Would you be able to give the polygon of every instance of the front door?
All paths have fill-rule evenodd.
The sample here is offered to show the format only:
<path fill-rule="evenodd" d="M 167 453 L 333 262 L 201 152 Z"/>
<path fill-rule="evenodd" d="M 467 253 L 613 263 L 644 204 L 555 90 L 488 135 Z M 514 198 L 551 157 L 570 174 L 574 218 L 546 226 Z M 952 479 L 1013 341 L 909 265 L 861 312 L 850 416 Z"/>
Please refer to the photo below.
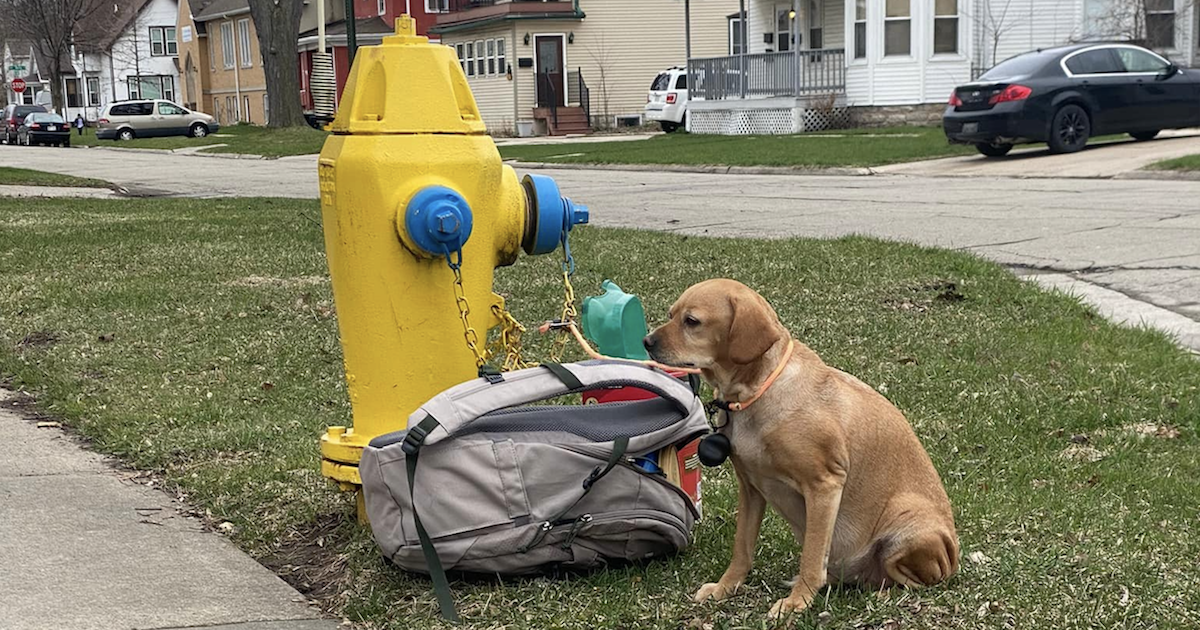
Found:
<path fill-rule="evenodd" d="M 566 104 L 565 81 L 565 73 L 563 55 L 564 50 L 563 35 L 537 35 L 536 40 L 537 99 L 539 107 L 562 107 Z"/>

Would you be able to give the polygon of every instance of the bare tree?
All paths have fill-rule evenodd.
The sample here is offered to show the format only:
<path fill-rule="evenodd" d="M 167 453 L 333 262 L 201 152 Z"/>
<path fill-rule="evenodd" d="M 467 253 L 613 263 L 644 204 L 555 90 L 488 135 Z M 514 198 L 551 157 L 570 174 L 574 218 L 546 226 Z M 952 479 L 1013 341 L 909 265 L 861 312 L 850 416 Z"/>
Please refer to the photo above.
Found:
<path fill-rule="evenodd" d="M 66 72 L 73 70 L 69 61 L 69 54 L 79 26 L 87 23 L 91 29 L 102 32 L 103 26 L 112 22 L 114 2 L 110 0 L 0 0 L 0 12 L 4 12 L 6 22 L 14 29 L 13 34 L 20 33 L 30 40 L 36 52 L 48 67 L 43 69 L 50 75 L 52 102 L 55 109 L 61 110 L 64 104 L 63 77 Z"/>
<path fill-rule="evenodd" d="M 270 105 L 268 127 L 284 127 L 306 125 L 300 101 L 298 35 L 304 3 L 298 0 L 248 0 L 263 58 L 263 65 Z"/>
<path fill-rule="evenodd" d="M 589 44 L 585 49 L 589 57 L 595 66 L 598 75 L 602 117 L 601 124 L 596 127 L 607 128 L 611 123 L 612 119 L 610 115 L 610 86 L 608 78 L 612 66 L 610 52 L 610 48 L 607 44 L 605 36 L 601 31 L 593 44 Z"/>
<path fill-rule="evenodd" d="M 1179 25 L 1187 22 L 1200 4 L 1200 0 L 1191 0 L 1177 7 L 1175 0 L 1108 0 L 1090 19 L 1089 30 L 1093 37 L 1104 39 L 1126 41 L 1143 45 L 1161 52 L 1176 47 Z"/>
<path fill-rule="evenodd" d="M 982 3 L 985 10 L 980 21 L 983 32 L 987 38 L 990 49 L 990 63 L 984 58 L 985 65 L 993 66 L 1000 61 L 997 57 L 1001 41 L 1020 24 L 1017 13 L 1011 9 L 1013 0 L 986 0 Z"/>

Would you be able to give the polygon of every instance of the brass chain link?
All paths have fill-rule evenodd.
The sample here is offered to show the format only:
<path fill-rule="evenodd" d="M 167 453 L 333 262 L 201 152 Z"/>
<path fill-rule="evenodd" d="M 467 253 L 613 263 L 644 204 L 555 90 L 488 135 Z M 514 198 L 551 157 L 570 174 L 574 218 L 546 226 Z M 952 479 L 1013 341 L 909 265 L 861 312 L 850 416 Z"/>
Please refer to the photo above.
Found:
<path fill-rule="evenodd" d="M 517 321 L 507 309 L 499 305 L 493 305 L 492 312 L 500 322 L 500 330 L 498 338 L 499 350 L 494 354 L 504 353 L 505 358 L 501 369 L 506 372 L 531 367 L 536 364 L 525 362 L 522 355 L 522 335 L 526 330 L 524 326 Z"/>
<path fill-rule="evenodd" d="M 564 324 L 574 322 L 578 316 L 575 306 L 575 296 L 569 270 L 564 268 L 563 275 L 564 299 L 560 321 Z M 555 339 L 550 352 L 550 361 L 556 363 L 561 362 L 569 340 L 569 335 L 561 334 Z"/>
<path fill-rule="evenodd" d="M 469 323 L 470 307 L 463 284 L 461 268 L 455 265 L 452 269 L 454 274 L 454 293 L 464 331 L 464 338 L 469 349 L 475 358 L 477 368 L 481 368 L 487 364 L 487 357 L 478 349 L 478 337 L 476 332 Z"/>

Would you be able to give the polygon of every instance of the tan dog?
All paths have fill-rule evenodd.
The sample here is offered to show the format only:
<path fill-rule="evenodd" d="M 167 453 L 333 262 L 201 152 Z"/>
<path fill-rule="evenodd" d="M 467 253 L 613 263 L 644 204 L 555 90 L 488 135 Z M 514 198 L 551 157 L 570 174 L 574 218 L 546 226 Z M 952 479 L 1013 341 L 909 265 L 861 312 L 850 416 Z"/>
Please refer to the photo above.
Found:
<path fill-rule="evenodd" d="M 738 482 L 736 532 L 731 563 L 718 582 L 703 585 L 694 596 L 696 602 L 729 598 L 744 581 L 750 569 L 766 505 L 770 504 L 787 520 L 802 548 L 799 573 L 789 596 L 776 602 L 769 613 L 772 618 L 805 609 L 820 589 L 830 582 L 857 582 L 875 586 L 924 586 L 947 580 L 958 568 L 959 548 L 950 503 L 936 471 L 905 417 L 883 396 L 854 377 L 824 364 L 814 352 L 796 341 L 790 358 L 787 354 L 791 338 L 771 306 L 759 294 L 735 280 L 707 280 L 688 289 L 670 309 L 670 320 L 644 339 L 652 358 L 667 364 L 697 367 L 725 401 L 750 401 L 778 367 L 779 378 L 742 411 L 729 411 L 727 424 L 720 429 L 732 442 L 732 461 Z"/>

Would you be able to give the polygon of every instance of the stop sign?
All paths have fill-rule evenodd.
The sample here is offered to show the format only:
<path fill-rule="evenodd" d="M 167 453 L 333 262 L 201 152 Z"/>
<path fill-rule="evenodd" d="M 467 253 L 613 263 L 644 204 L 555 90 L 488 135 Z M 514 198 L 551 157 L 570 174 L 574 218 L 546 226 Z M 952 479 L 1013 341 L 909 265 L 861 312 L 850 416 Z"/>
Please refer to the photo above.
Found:
<path fill-rule="evenodd" d="M 26 88 L 26 84 L 24 80 L 20 78 L 14 78 L 11 83 L 11 87 L 14 92 L 18 93 L 22 93 Z"/>

